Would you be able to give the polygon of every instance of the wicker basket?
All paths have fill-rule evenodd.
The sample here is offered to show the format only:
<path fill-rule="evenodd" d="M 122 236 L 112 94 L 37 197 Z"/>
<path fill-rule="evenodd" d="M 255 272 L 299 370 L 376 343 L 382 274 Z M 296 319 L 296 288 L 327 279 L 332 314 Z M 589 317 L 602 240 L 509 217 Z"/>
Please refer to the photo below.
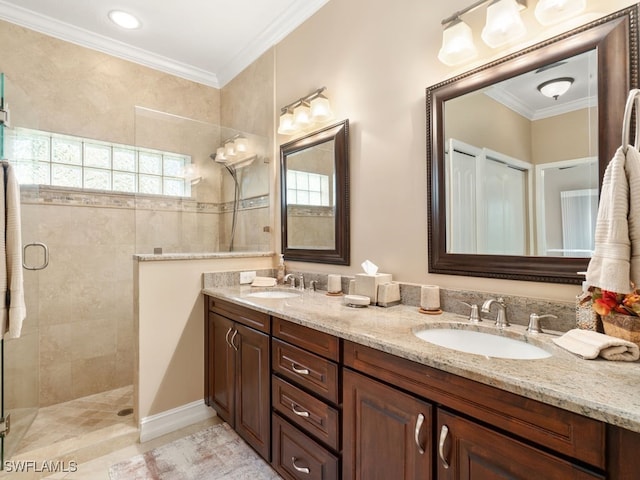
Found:
<path fill-rule="evenodd" d="M 612 313 L 601 318 L 605 334 L 636 343 L 640 348 L 640 317 Z"/>

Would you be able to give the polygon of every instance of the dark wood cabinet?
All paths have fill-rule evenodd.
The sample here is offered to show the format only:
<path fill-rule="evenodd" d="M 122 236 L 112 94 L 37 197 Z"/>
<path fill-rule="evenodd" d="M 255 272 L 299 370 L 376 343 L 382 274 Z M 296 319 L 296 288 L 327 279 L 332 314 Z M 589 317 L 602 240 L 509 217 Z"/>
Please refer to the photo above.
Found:
<path fill-rule="evenodd" d="M 343 432 L 344 438 L 343 461 L 343 479 L 362 480 L 418 480 L 430 480 L 432 476 L 432 406 L 428 403 L 389 386 L 354 372 L 345 369 L 343 375 L 344 385 L 343 396 Z"/>
<path fill-rule="evenodd" d="M 423 479 L 456 480 L 557 480 L 637 480 L 640 476 L 640 434 L 457 375 L 433 368 L 316 330 L 208 296 L 205 327 L 205 401 L 286 479 L 351 480 Z"/>
<path fill-rule="evenodd" d="M 246 442 L 250 445 L 266 460 L 270 460 L 271 447 L 270 388 L 270 342 L 268 334 L 245 325 L 241 321 L 248 318 L 253 326 L 265 318 L 248 309 L 240 310 L 235 304 L 227 311 L 227 303 L 216 301 L 210 302 L 205 331 L 205 395 L 206 403 L 215 409 L 220 417 L 230 424 Z M 235 317 L 236 322 L 226 316 Z M 269 328 L 266 322 L 263 328 Z"/>
<path fill-rule="evenodd" d="M 333 336 L 277 318 L 273 316 L 272 367 L 273 445 L 272 466 L 287 480 L 305 479 L 335 480 L 340 478 L 340 456 L 341 444 L 340 427 L 341 423 L 340 340 Z"/>
<path fill-rule="evenodd" d="M 437 467 L 437 480 L 486 480 L 490 479 L 535 480 L 541 479 L 548 480 L 604 480 L 604 476 L 588 471 L 570 462 L 502 434 L 442 409 L 437 410 L 437 430 L 438 434 L 437 447 L 438 452 Z"/>

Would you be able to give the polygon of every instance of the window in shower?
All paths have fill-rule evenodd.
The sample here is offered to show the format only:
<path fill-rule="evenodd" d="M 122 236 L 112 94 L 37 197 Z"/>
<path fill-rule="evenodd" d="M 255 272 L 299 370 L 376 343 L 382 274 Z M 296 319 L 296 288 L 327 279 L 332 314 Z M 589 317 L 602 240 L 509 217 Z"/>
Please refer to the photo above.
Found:
<path fill-rule="evenodd" d="M 293 205 L 325 206 L 329 206 L 330 202 L 329 176 L 320 174 L 288 169 L 287 172 L 287 203 Z"/>
<path fill-rule="evenodd" d="M 16 169 L 19 184 L 33 184 L 119 192 L 184 197 L 191 197 L 191 181 L 186 177 L 192 165 L 191 156 L 71 136 L 23 128 L 15 128 L 5 133 L 5 153 Z"/>

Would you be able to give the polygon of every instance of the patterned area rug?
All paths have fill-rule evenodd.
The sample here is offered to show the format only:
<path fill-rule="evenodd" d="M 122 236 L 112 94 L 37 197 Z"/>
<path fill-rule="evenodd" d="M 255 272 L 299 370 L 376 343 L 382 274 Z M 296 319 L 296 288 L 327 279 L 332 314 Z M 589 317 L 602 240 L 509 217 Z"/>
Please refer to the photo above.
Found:
<path fill-rule="evenodd" d="M 222 423 L 170 443 L 109 467 L 110 480 L 209 480 L 217 479 L 240 480 L 274 480 L 282 478 L 235 433 L 228 424 Z"/>

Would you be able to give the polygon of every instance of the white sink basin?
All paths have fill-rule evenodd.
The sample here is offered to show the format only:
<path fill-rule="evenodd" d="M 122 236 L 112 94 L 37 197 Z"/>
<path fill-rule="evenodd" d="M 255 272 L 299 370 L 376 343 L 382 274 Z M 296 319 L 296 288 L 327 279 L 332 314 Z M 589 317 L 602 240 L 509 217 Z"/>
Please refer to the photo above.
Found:
<path fill-rule="evenodd" d="M 258 298 L 277 299 L 294 298 L 299 296 L 299 294 L 295 292 L 292 292 L 277 290 L 273 291 L 264 291 L 252 293 L 245 295 L 248 297 Z"/>
<path fill-rule="evenodd" d="M 414 333 L 418 338 L 434 344 L 463 352 L 498 358 L 515 359 L 538 359 L 547 358 L 552 355 L 543 349 L 531 344 L 515 339 L 478 331 L 443 328 L 420 330 Z"/>

